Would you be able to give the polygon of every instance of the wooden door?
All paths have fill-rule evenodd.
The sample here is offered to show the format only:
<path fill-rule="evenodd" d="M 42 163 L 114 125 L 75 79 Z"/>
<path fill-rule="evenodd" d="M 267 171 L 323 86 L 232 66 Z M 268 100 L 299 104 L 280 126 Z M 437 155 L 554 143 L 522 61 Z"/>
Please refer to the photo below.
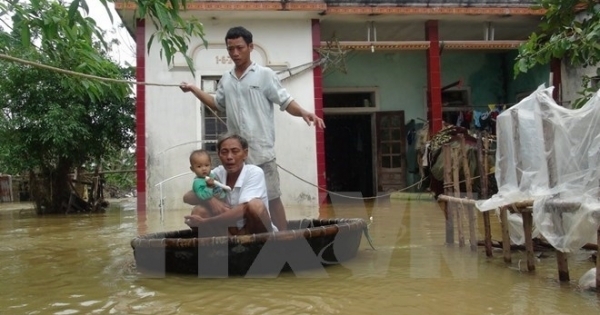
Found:
<path fill-rule="evenodd" d="M 404 117 L 404 111 L 393 111 L 389 112 L 376 112 L 376 118 L 377 140 L 377 163 L 378 185 L 378 191 L 382 191 L 387 192 L 401 189 L 406 186 L 406 139 Z"/>

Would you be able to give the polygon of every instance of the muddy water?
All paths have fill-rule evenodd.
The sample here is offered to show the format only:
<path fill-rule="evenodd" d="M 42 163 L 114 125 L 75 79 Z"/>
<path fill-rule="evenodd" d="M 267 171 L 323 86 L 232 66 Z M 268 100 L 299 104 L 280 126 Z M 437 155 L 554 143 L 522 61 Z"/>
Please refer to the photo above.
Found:
<path fill-rule="evenodd" d="M 168 211 L 162 218 L 159 212 L 149 212 L 145 216 L 137 215 L 132 204 L 113 208 L 101 215 L 38 217 L 28 212 L 0 212 L 0 314 L 361 314 L 597 314 L 600 307 L 596 294 L 578 290 L 575 280 L 593 265 L 585 251 L 569 258 L 572 283 L 562 285 L 557 282 L 555 256 L 546 252 L 537 263 L 534 276 L 518 270 L 525 268 L 523 253 L 514 253 L 512 266 L 505 266 L 498 251 L 492 259 L 487 258 L 480 247 L 476 253 L 466 248 L 444 246 L 444 220 L 437 205 L 430 201 L 389 200 L 365 204 L 361 203 L 330 206 L 313 215 L 324 217 L 372 217 L 371 234 L 376 250 L 372 250 L 364 237 L 357 257 L 350 262 L 326 269 L 326 275 L 304 274 L 299 277 L 290 272 L 275 278 L 200 279 L 190 276 L 168 276 L 164 278 L 151 278 L 138 274 L 132 266 L 133 259 L 129 241 L 138 234 L 185 228 L 181 218 L 188 210 Z M 291 217 L 310 214 L 312 209 L 288 208 Z M 494 239 L 499 239 L 500 234 L 497 228 L 493 231 Z M 478 239 L 484 234 L 480 229 Z"/>

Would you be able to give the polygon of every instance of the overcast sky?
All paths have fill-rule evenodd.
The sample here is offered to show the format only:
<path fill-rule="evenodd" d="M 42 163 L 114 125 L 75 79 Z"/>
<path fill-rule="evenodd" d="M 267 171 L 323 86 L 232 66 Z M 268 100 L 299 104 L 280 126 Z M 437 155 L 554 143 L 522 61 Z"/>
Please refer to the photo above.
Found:
<path fill-rule="evenodd" d="M 105 8 L 99 0 L 86 0 L 90 11 L 90 15 L 96 22 L 99 27 L 107 32 L 107 38 L 104 39 L 108 42 L 113 39 L 117 39 L 120 43 L 117 47 L 113 47 L 112 57 L 118 62 L 122 64 L 128 63 L 135 65 L 136 54 L 135 53 L 135 43 L 125 28 L 120 26 L 122 23 L 120 18 L 114 9 L 114 4 L 110 3 L 108 4 L 113 16 L 113 23 L 111 23 L 109 16 Z M 7 30 L 11 28 L 11 21 L 10 16 L 6 15 L 0 17 L 0 28 Z"/>
<path fill-rule="evenodd" d="M 120 26 L 122 23 L 120 18 L 114 9 L 114 4 L 109 2 L 109 5 L 113 19 L 113 23 L 111 23 L 109 16 L 101 2 L 98 0 L 86 0 L 90 11 L 90 15 L 96 22 L 99 27 L 107 31 L 107 41 L 116 38 L 120 43 L 119 47 L 114 47 L 112 55 L 119 63 L 124 64 L 127 62 L 135 66 L 135 61 L 136 57 L 135 50 L 135 43 L 125 28 Z"/>

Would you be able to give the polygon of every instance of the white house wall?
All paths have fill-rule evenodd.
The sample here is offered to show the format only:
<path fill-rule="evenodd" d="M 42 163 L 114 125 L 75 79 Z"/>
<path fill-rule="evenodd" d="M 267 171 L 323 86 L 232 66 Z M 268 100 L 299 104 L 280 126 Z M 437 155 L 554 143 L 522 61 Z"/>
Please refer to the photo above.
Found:
<path fill-rule="evenodd" d="M 568 107 L 581 96 L 577 93 L 584 89 L 582 79 L 585 76 L 592 77 L 597 75 L 597 69 L 599 65 L 587 67 L 575 67 L 568 62 L 568 58 L 564 58 L 562 63 L 561 70 L 561 76 L 562 86 L 561 93 L 563 104 Z M 589 17 L 588 13 L 583 12 L 578 14 L 577 18 L 580 22 Z M 600 5 L 596 5 L 596 9 L 600 9 Z"/>
<path fill-rule="evenodd" d="M 201 143 L 194 143 L 202 138 L 202 127 L 199 113 L 200 103 L 192 94 L 182 92 L 176 87 L 164 87 L 146 86 L 146 107 L 147 205 L 150 210 L 158 208 L 161 198 L 161 190 L 156 185 L 167 179 L 183 174 L 179 177 L 162 183 L 162 198 L 165 209 L 185 208 L 181 196 L 191 188 L 193 176 L 189 169 L 189 153 L 193 150 L 201 147 Z M 291 67 L 312 62 L 311 20 L 265 20 L 257 21 L 236 19 L 204 22 L 208 50 L 202 45 L 202 41 L 198 39 L 191 44 L 190 55 L 193 56 L 197 74 L 195 79 L 181 58 L 177 58 L 173 67 L 169 67 L 159 56 L 160 45 L 154 43 L 150 53 L 146 57 L 146 82 L 175 83 L 185 81 L 200 84 L 202 76 L 220 76 L 234 65 L 217 63 L 218 56 L 228 57 L 223 44 L 226 32 L 230 27 L 240 25 L 249 29 L 254 34 L 254 42 L 258 47 L 252 55 L 254 60 L 265 65 L 287 65 Z M 317 180 L 315 127 L 308 127 L 302 119 L 276 110 L 275 120 L 276 130 L 276 151 L 278 164 L 308 182 L 316 185 Z M 280 168 L 282 199 L 285 205 L 317 206 L 317 190 L 315 186 L 303 182 Z M 310 111 L 314 111 L 313 71 L 308 71 L 283 82 L 300 105 Z M 154 30 L 151 22 L 146 22 L 146 39 L 150 38 Z"/>
<path fill-rule="evenodd" d="M 582 79 L 585 75 L 591 77 L 596 76 L 596 71 L 597 67 L 576 67 L 569 65 L 567 61 L 563 61 L 561 69 L 562 83 L 562 87 L 561 91 L 563 104 L 568 107 L 581 96 L 577 93 L 583 90 L 583 83 Z"/>

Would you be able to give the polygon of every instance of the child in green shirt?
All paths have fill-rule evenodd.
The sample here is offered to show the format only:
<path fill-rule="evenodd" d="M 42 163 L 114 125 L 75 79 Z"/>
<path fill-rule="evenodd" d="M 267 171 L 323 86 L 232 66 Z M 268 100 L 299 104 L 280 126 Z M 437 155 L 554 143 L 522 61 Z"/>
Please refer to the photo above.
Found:
<path fill-rule="evenodd" d="M 200 200 L 207 200 L 213 197 L 220 199 L 224 199 L 226 197 L 226 193 L 222 188 L 215 184 L 215 180 L 220 181 L 211 171 L 212 164 L 211 163 L 211 158 L 209 154 L 206 150 L 200 149 L 192 152 L 189 158 L 190 160 L 190 170 L 197 175 L 194 180 L 192 189 Z"/>

